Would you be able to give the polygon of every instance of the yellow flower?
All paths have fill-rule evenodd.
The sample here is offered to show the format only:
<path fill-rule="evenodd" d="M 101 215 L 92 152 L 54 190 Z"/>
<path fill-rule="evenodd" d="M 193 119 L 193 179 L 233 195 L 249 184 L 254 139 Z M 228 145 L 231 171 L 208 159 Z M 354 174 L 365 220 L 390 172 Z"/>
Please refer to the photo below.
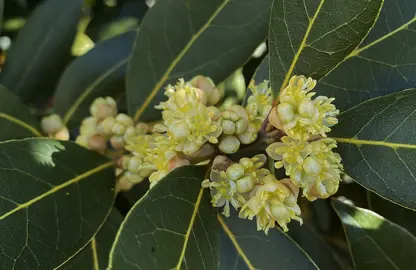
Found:
<path fill-rule="evenodd" d="M 284 167 L 288 176 L 295 185 L 303 189 L 303 193 L 309 200 L 313 200 L 317 198 L 326 198 L 335 193 L 341 180 L 340 175 L 343 169 L 341 162 L 341 158 L 339 154 L 335 153 L 331 150 L 337 146 L 335 140 L 327 138 L 321 139 L 310 143 L 298 140 L 286 136 L 282 138 L 282 142 L 276 142 L 270 145 L 266 150 L 269 156 L 276 160 L 276 168 Z"/>
<path fill-rule="evenodd" d="M 315 135 L 320 135 L 325 137 L 327 132 L 331 131 L 330 127 L 337 123 L 336 116 L 340 113 L 333 104 L 334 98 L 330 98 L 319 96 L 313 100 L 314 92 L 310 92 L 316 85 L 316 81 L 310 78 L 306 78 L 303 76 L 293 76 L 290 80 L 288 86 L 279 94 L 279 103 L 276 108 L 272 110 L 272 116 L 273 121 L 270 121 L 276 128 L 281 129 L 289 136 L 297 139 L 306 140 Z"/>
<path fill-rule="evenodd" d="M 255 85 L 253 80 L 249 85 L 249 89 L 253 94 L 248 98 L 247 103 L 246 109 L 249 115 L 250 120 L 255 126 L 257 130 L 261 127 L 261 125 L 266 118 L 270 111 L 272 106 L 273 99 L 271 93 L 271 89 L 269 85 L 269 81 L 265 81 L 259 85 Z"/>
<path fill-rule="evenodd" d="M 276 223 L 283 228 L 284 232 L 288 230 L 287 225 L 293 218 L 302 224 L 302 220 L 299 216 L 301 212 L 297 202 L 298 191 L 288 184 L 287 181 L 277 181 L 273 175 L 270 174 L 266 176 L 263 185 L 259 186 L 254 190 L 253 195 L 241 209 L 239 215 L 240 218 L 247 218 L 251 220 L 256 216 L 257 230 L 263 230 L 267 234 L 269 229 L 275 227 Z"/>

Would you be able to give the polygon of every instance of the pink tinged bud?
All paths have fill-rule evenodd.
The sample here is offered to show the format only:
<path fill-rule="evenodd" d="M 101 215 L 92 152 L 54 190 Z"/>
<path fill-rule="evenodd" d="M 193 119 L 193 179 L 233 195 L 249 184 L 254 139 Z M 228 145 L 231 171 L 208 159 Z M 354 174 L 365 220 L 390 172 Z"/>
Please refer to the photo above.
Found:
<path fill-rule="evenodd" d="M 53 137 L 58 140 L 66 141 L 70 140 L 68 139 L 70 138 L 68 129 L 65 127 L 62 128 L 62 129 L 55 133 Z"/>
<path fill-rule="evenodd" d="M 277 107 L 274 107 L 270 112 L 268 119 L 270 124 L 276 128 L 281 130 L 283 129 L 283 125 L 282 121 L 279 116 L 277 111 Z"/>
<path fill-rule="evenodd" d="M 46 134 L 53 134 L 61 130 L 64 126 L 60 116 L 56 114 L 52 114 L 52 115 L 44 117 L 41 121 L 41 125 L 42 131 Z"/>
<path fill-rule="evenodd" d="M 119 150 L 124 149 L 125 144 L 123 136 L 114 136 L 112 137 L 111 137 L 110 141 L 111 145 L 114 149 Z"/>
<path fill-rule="evenodd" d="M 103 136 L 97 135 L 92 135 L 88 140 L 88 148 L 89 148 L 96 151 L 101 153 L 105 150 L 107 145 L 107 141 Z"/>
<path fill-rule="evenodd" d="M 179 157 L 175 156 L 169 160 L 169 166 L 168 164 L 169 171 L 181 166 L 190 165 L 190 164 L 189 160 L 183 159 Z"/>

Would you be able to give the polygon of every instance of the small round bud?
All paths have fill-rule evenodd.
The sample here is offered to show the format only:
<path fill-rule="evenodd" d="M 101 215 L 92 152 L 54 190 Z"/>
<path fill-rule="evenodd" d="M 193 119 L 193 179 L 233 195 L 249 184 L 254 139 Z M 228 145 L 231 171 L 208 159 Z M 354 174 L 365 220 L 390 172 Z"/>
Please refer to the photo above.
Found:
<path fill-rule="evenodd" d="M 226 171 L 227 177 L 231 180 L 235 181 L 241 178 L 244 174 L 244 168 L 241 164 L 237 163 L 234 163 L 228 167 Z"/>
<path fill-rule="evenodd" d="M 237 114 L 238 116 L 239 117 L 231 120 L 236 121 L 240 118 L 243 118 L 247 120 L 248 120 L 248 115 L 245 109 L 240 105 L 233 105 L 227 110 L 229 110 Z"/>
<path fill-rule="evenodd" d="M 127 170 L 129 166 L 130 162 L 130 161 L 132 157 L 127 155 L 122 156 L 119 160 L 118 165 L 118 166 L 125 170 Z"/>
<path fill-rule="evenodd" d="M 57 132 L 63 128 L 65 126 L 64 125 L 60 116 L 56 114 L 53 114 L 42 118 L 41 122 L 41 126 L 42 130 L 45 134 L 53 134 Z"/>
<path fill-rule="evenodd" d="M 112 127 L 111 132 L 116 135 L 120 135 L 118 136 L 124 135 L 124 134 L 126 130 L 126 126 L 125 126 L 122 124 L 117 122 L 116 121 Z"/>
<path fill-rule="evenodd" d="M 221 141 L 218 146 L 221 151 L 225 153 L 230 154 L 237 152 L 240 146 L 240 142 L 235 136 L 231 136 L 229 135 L 222 138 Z"/>
<path fill-rule="evenodd" d="M 147 134 L 149 132 L 149 128 L 150 129 L 148 124 L 147 123 L 139 122 L 138 124 L 137 122 L 135 129 L 136 127 L 136 132 L 139 134 Z"/>
<path fill-rule="evenodd" d="M 250 144 L 254 142 L 257 138 L 258 134 L 256 129 L 254 125 L 250 123 L 249 125 L 248 123 L 248 127 L 245 133 L 237 135 L 239 140 L 242 144 Z"/>
<path fill-rule="evenodd" d="M 184 146 L 183 153 L 186 155 L 192 156 L 195 153 L 201 148 L 201 145 L 196 143 L 196 142 L 191 141 L 187 141 Z"/>
<path fill-rule="evenodd" d="M 135 137 L 137 135 L 136 130 L 133 126 L 128 126 L 126 130 L 123 137 L 125 142 L 129 141 L 130 139 Z"/>
<path fill-rule="evenodd" d="M 140 170 L 139 169 L 140 166 L 143 162 L 142 158 L 134 156 L 130 159 L 128 166 L 128 171 L 136 173 L 139 173 Z"/>
<path fill-rule="evenodd" d="M 82 122 L 80 129 L 80 134 L 83 135 L 94 135 L 98 133 L 96 119 L 92 117 L 85 118 Z"/>
<path fill-rule="evenodd" d="M 124 149 L 125 144 L 124 139 L 124 137 L 122 136 L 114 136 L 112 137 L 111 137 L 110 141 L 111 145 L 114 149 L 119 150 Z"/>
<path fill-rule="evenodd" d="M 282 103 L 277 106 L 277 110 L 279 118 L 285 123 L 291 122 L 293 120 L 294 116 L 295 115 L 293 106 L 287 103 Z"/>
<path fill-rule="evenodd" d="M 117 112 L 117 105 L 115 100 L 111 97 L 106 97 L 105 99 L 101 97 L 94 100 L 94 101 L 90 108 L 90 112 L 92 116 L 96 118 L 98 122 L 102 121 L 108 117 L 112 117 L 116 116 Z"/>
<path fill-rule="evenodd" d="M 129 191 L 134 185 L 134 184 L 131 180 L 130 182 L 129 176 L 125 175 L 122 175 L 118 180 L 116 184 L 116 192 L 125 191 Z"/>
<path fill-rule="evenodd" d="M 283 129 L 283 125 L 282 120 L 281 120 L 277 111 L 277 107 L 273 107 L 275 108 L 272 108 L 268 117 L 268 120 L 271 125 L 278 129 Z"/>
<path fill-rule="evenodd" d="M 299 104 L 298 109 L 299 114 L 304 117 L 311 118 L 317 113 L 319 113 L 316 107 L 312 101 L 310 100 L 304 100 Z"/>
<path fill-rule="evenodd" d="M 236 124 L 232 121 L 228 120 L 224 120 L 222 124 L 223 133 L 226 134 L 231 135 L 235 133 L 236 129 Z"/>
<path fill-rule="evenodd" d="M 247 120 L 243 118 L 239 119 L 236 123 L 236 128 L 235 133 L 238 134 L 242 134 L 246 132 L 248 128 L 248 120 Z"/>
<path fill-rule="evenodd" d="M 95 117 L 96 113 L 97 115 L 98 107 L 101 105 L 105 105 L 106 103 L 105 99 L 103 97 L 99 97 L 95 99 L 92 103 L 90 107 L 90 114 Z"/>
<path fill-rule="evenodd" d="M 255 179 L 254 176 L 250 175 L 248 176 L 246 176 L 236 181 L 236 184 L 238 192 L 243 193 L 247 192 L 253 189 L 255 183 Z"/>
<path fill-rule="evenodd" d="M 113 126 L 115 123 L 115 118 L 113 117 L 108 117 L 98 125 L 97 129 L 99 134 L 106 135 L 110 135 L 112 134 L 112 130 Z"/>
<path fill-rule="evenodd" d="M 76 141 L 75 142 L 80 145 L 86 147 L 88 147 L 88 144 L 89 136 L 85 135 L 79 135 L 76 139 Z"/>
<path fill-rule="evenodd" d="M 68 141 L 70 137 L 68 128 L 64 126 L 64 127 L 54 134 L 53 137 L 58 140 L 67 141 Z"/>
<path fill-rule="evenodd" d="M 312 157 L 307 157 L 304 161 L 302 167 L 303 165 L 303 168 L 307 174 L 319 174 L 321 171 L 321 166 L 317 160 L 318 159 L 316 159 Z"/>
<path fill-rule="evenodd" d="M 142 182 L 144 179 L 145 178 L 139 175 L 140 174 L 132 173 L 128 171 L 128 172 L 125 173 L 125 176 L 127 176 L 129 181 L 135 184 Z"/>
<path fill-rule="evenodd" d="M 89 148 L 98 152 L 102 152 L 106 149 L 107 143 L 106 139 L 103 136 L 99 135 L 92 135 L 88 140 L 88 148 Z"/>
<path fill-rule="evenodd" d="M 288 210 L 284 204 L 283 203 L 279 203 L 277 204 L 271 204 L 270 206 L 271 212 L 274 218 L 279 221 L 285 221 L 289 219 L 290 219 L 290 214 Z"/>
<path fill-rule="evenodd" d="M 125 114 L 121 113 L 116 116 L 115 120 L 120 123 L 127 127 L 128 126 L 133 126 L 134 124 L 132 118 Z"/>
<path fill-rule="evenodd" d="M 248 158 L 244 157 L 246 158 L 242 158 L 239 160 L 239 164 L 241 164 L 244 168 L 248 168 L 252 164 L 250 158 Z"/>

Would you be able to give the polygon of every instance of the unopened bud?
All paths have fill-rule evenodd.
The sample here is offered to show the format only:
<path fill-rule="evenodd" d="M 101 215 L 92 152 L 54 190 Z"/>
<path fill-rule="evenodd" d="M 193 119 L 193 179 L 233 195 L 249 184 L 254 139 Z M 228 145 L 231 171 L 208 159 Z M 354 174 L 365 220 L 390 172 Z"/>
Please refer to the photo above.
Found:
<path fill-rule="evenodd" d="M 277 107 L 273 107 L 270 112 L 268 119 L 269 123 L 276 128 L 281 130 L 282 128 L 283 130 L 283 125 L 282 120 L 281 120 L 277 111 Z"/>
<path fill-rule="evenodd" d="M 281 120 L 285 123 L 291 122 L 293 120 L 294 116 L 295 115 L 293 106 L 287 103 L 282 103 L 277 106 L 278 117 L 279 116 Z"/>
<path fill-rule="evenodd" d="M 111 137 L 110 141 L 111 145 L 114 149 L 119 150 L 124 149 L 125 144 L 124 137 L 122 136 L 115 136 Z"/>
<path fill-rule="evenodd" d="M 112 129 L 111 132 L 116 135 L 120 136 L 124 135 L 124 134 L 126 130 L 126 126 L 120 123 L 116 122 L 115 122 L 113 126 L 112 125 Z"/>
<path fill-rule="evenodd" d="M 148 124 L 147 123 L 139 122 L 140 123 L 137 123 L 135 128 L 136 128 L 137 135 L 138 134 L 143 135 L 148 133 L 150 129 Z"/>
<path fill-rule="evenodd" d="M 42 118 L 41 122 L 41 126 L 42 130 L 45 134 L 53 134 L 57 132 L 63 128 L 64 126 L 62 120 L 60 116 L 56 114 L 53 114 Z"/>
<path fill-rule="evenodd" d="M 239 119 L 236 123 L 236 127 L 235 132 L 237 134 L 242 134 L 246 132 L 248 128 L 248 120 L 243 118 Z"/>
<path fill-rule="evenodd" d="M 226 171 L 227 177 L 231 180 L 235 181 L 241 178 L 244 174 L 244 168 L 241 164 L 237 163 L 234 163 L 228 167 Z"/>
<path fill-rule="evenodd" d="M 138 173 L 140 171 L 139 167 L 141 166 L 143 162 L 142 158 L 135 156 L 134 156 L 130 159 L 127 170 L 131 172 Z"/>
<path fill-rule="evenodd" d="M 94 135 L 98 133 L 96 119 L 92 117 L 85 118 L 82 122 L 80 129 L 80 134 L 83 135 Z"/>
<path fill-rule="evenodd" d="M 130 181 L 135 184 L 142 182 L 145 179 L 138 174 L 134 173 L 132 173 L 128 171 L 128 172 L 125 173 L 125 176 L 127 176 L 129 181 Z"/>
<path fill-rule="evenodd" d="M 123 137 L 124 137 L 124 141 L 126 142 L 130 140 L 130 139 L 135 137 L 137 135 L 136 130 L 133 126 L 129 126 L 126 130 Z"/>
<path fill-rule="evenodd" d="M 89 148 L 98 152 L 104 152 L 105 148 L 106 150 L 107 143 L 106 139 L 103 136 L 99 135 L 92 135 L 88 140 L 88 148 Z"/>
<path fill-rule="evenodd" d="M 249 125 L 248 123 L 248 127 L 245 133 L 237 135 L 239 140 L 242 144 L 250 144 L 254 142 L 257 139 L 258 135 L 257 131 L 254 125 L 250 123 Z"/>
<path fill-rule="evenodd" d="M 79 135 L 76 139 L 76 141 L 75 142 L 80 145 L 86 147 L 88 147 L 88 143 L 89 137 L 88 135 Z"/>
<path fill-rule="evenodd" d="M 233 121 L 229 120 L 224 120 L 222 123 L 222 129 L 224 134 L 226 134 L 231 135 L 235 133 L 236 129 L 236 125 Z"/>
<path fill-rule="evenodd" d="M 111 135 L 112 133 L 113 126 L 115 123 L 115 118 L 113 117 L 108 117 L 98 125 L 97 129 L 99 134 L 104 135 Z"/>
<path fill-rule="evenodd" d="M 117 115 L 115 119 L 118 123 L 122 124 L 127 127 L 129 126 L 133 126 L 133 121 L 131 117 L 125 114 L 121 113 Z"/>
<path fill-rule="evenodd" d="M 64 126 L 64 127 L 53 135 L 54 138 L 58 140 L 67 141 L 69 140 L 70 136 L 69 137 L 69 132 L 68 128 Z"/>
<path fill-rule="evenodd" d="M 247 192 L 253 189 L 255 183 L 255 179 L 254 176 L 250 175 L 248 175 L 236 181 L 237 188 L 238 192 L 243 193 Z"/>
<path fill-rule="evenodd" d="M 321 171 L 321 166 L 318 161 L 318 160 L 312 157 L 307 157 L 304 161 L 302 167 L 303 165 L 303 168 L 307 174 L 319 174 Z"/>
<path fill-rule="evenodd" d="M 191 141 L 187 141 L 184 146 L 183 153 L 186 155 L 192 156 L 195 153 L 201 148 L 201 145 L 196 143 L 196 142 Z"/>
<path fill-rule="evenodd" d="M 206 77 L 199 75 L 195 77 L 190 81 L 191 85 L 195 87 L 204 91 L 207 97 L 208 106 L 209 105 L 215 105 L 220 100 L 221 96 L 221 92 L 216 88 L 215 83 L 208 77 Z"/>
<path fill-rule="evenodd" d="M 222 138 L 218 146 L 221 151 L 227 154 L 231 154 L 237 152 L 240 146 L 240 142 L 235 136 L 231 136 L 229 135 Z"/>
<path fill-rule="evenodd" d="M 122 175 L 118 180 L 116 184 L 116 192 L 125 191 L 129 191 L 133 187 L 135 183 L 131 182 L 129 176 L 125 175 Z"/>

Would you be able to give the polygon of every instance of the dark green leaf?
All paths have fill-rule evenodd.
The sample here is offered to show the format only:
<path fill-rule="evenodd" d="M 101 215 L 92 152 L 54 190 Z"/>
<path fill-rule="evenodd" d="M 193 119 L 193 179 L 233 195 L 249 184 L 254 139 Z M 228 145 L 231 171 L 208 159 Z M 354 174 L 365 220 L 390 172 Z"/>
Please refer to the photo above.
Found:
<path fill-rule="evenodd" d="M 385 2 L 377 23 L 363 43 L 356 49 L 335 69 L 320 81 L 317 88 L 320 94 L 336 97 L 335 104 L 341 109 L 346 109 L 372 98 L 414 87 L 416 82 L 416 53 L 415 49 L 416 39 L 416 1 L 400 0 L 390 0 Z"/>
<path fill-rule="evenodd" d="M 247 220 L 239 219 L 236 212 L 232 212 L 232 216 L 228 218 L 218 215 L 218 220 L 222 228 L 220 232 L 220 251 L 221 255 L 220 268 L 225 270 L 232 269 L 251 269 L 249 270 L 260 269 L 266 270 L 273 269 L 283 269 L 287 270 L 294 269 L 318 269 L 314 262 L 308 256 L 294 241 L 279 229 L 271 229 L 266 236 L 263 231 L 256 231 L 256 220 Z"/>
<path fill-rule="evenodd" d="M 2 30 L 3 26 L 4 9 L 4 0 L 0 0 L 0 30 Z"/>
<path fill-rule="evenodd" d="M 87 150 L 71 142 L 62 142 L 44 138 L 9 141 L 0 143 L 0 177 L 2 189 L 0 191 L 0 230 L 2 251 L 0 255 L 0 269 L 53 269 L 62 264 L 87 244 L 101 226 L 111 210 L 115 193 L 114 188 L 115 180 L 112 163 L 98 154 Z"/>
<path fill-rule="evenodd" d="M 94 99 L 100 96 L 109 96 L 116 97 L 125 91 L 125 81 L 126 67 L 137 31 L 130 31 L 123 34 L 99 43 L 91 50 L 84 55 L 75 60 L 67 69 L 64 73 L 59 82 L 55 96 L 55 111 L 62 116 L 64 123 L 71 127 L 77 126 L 85 117 L 89 115 L 89 108 Z"/>
<path fill-rule="evenodd" d="M 81 270 L 79 269 L 85 270 L 89 269 L 100 270 L 105 270 L 108 265 L 109 255 L 112 244 L 115 238 L 117 232 L 123 220 L 123 216 L 119 212 L 117 209 L 113 208 L 110 214 L 99 231 L 90 242 L 87 246 L 86 246 L 59 269 L 66 270 Z"/>
<path fill-rule="evenodd" d="M 29 109 L 20 100 L 17 96 L 10 92 L 4 87 L 0 85 L 0 125 L 2 128 L 2 132 L 0 132 L 0 141 L 30 137 L 43 136 L 38 130 L 39 128 L 39 124 L 35 117 L 30 114 Z"/>
<path fill-rule="evenodd" d="M 370 192 L 368 192 L 368 202 L 370 206 L 371 210 L 372 210 L 405 228 L 415 236 L 416 236 L 416 228 L 415 224 L 416 216 L 416 212 L 409 209 L 404 208 Z"/>
<path fill-rule="evenodd" d="M 416 116 L 415 112 L 416 96 L 416 89 L 412 89 L 382 97 L 376 98 L 365 102 L 342 113 L 339 118 L 339 124 L 334 127 L 330 135 L 338 141 L 338 151 L 342 157 L 346 173 L 367 189 L 376 193 L 405 207 L 416 209 L 416 143 L 415 128 Z"/>
<path fill-rule="evenodd" d="M 416 238 L 407 231 L 398 225 L 369 210 L 352 206 L 335 199 L 332 202 L 334 208 L 342 221 L 351 252 L 354 263 L 357 270 L 361 270 L 375 269 L 379 270 L 390 269 L 401 269 L 405 270 L 412 269 L 416 269 L 416 258 L 414 255 L 416 251 Z"/>
<path fill-rule="evenodd" d="M 195 269 L 216 269 L 218 265 L 217 247 L 218 243 L 216 215 L 214 209 L 211 205 L 209 192 L 202 189 L 201 184 L 206 174 L 206 167 L 186 166 L 175 170 L 163 179 L 135 204 L 127 216 L 118 233 L 110 255 L 110 269 L 180 269 L 184 268 Z"/>
<path fill-rule="evenodd" d="M 330 71 L 361 43 L 373 25 L 379 13 L 383 0 L 370 0 L 366 1 L 358 0 L 333 0 L 329 1 L 321 0 L 275 0 L 272 8 L 269 35 L 269 44 L 271 69 L 270 73 L 273 92 L 277 93 L 286 86 L 293 75 L 304 75 L 319 79 Z"/>
<path fill-rule="evenodd" d="M 68 61 L 71 46 L 76 33 L 78 22 L 80 18 L 83 0 L 73 0 L 69 1 L 55 0 L 48 0 L 38 6 L 19 33 L 18 37 L 14 40 L 10 51 L 8 52 L 6 61 L 0 77 L 0 82 L 4 85 L 11 91 L 19 96 L 24 103 L 29 102 L 51 93 L 52 93 L 57 79 Z"/>
<path fill-rule="evenodd" d="M 219 83 L 247 61 L 255 49 L 267 37 L 269 14 L 272 0 L 256 1 L 237 0 L 233 1 L 229 0 L 160 0 L 149 10 L 140 27 L 140 34 L 137 39 L 127 76 L 127 87 L 129 110 L 134 119 L 143 121 L 158 120 L 160 113 L 155 111 L 153 107 L 164 98 L 164 86 L 170 83 L 175 83 L 178 78 L 183 77 L 188 81 L 194 76 L 200 74 L 211 77 L 215 82 Z"/>
<path fill-rule="evenodd" d="M 261 83 L 266 80 L 269 80 L 270 61 L 270 57 L 268 53 L 263 59 L 260 64 L 257 68 L 252 78 L 250 83 L 255 83 L 256 85 Z M 247 90 L 244 97 L 243 104 L 244 105 L 246 105 L 249 97 L 250 96 L 252 95 L 251 91 L 247 89 Z"/>

